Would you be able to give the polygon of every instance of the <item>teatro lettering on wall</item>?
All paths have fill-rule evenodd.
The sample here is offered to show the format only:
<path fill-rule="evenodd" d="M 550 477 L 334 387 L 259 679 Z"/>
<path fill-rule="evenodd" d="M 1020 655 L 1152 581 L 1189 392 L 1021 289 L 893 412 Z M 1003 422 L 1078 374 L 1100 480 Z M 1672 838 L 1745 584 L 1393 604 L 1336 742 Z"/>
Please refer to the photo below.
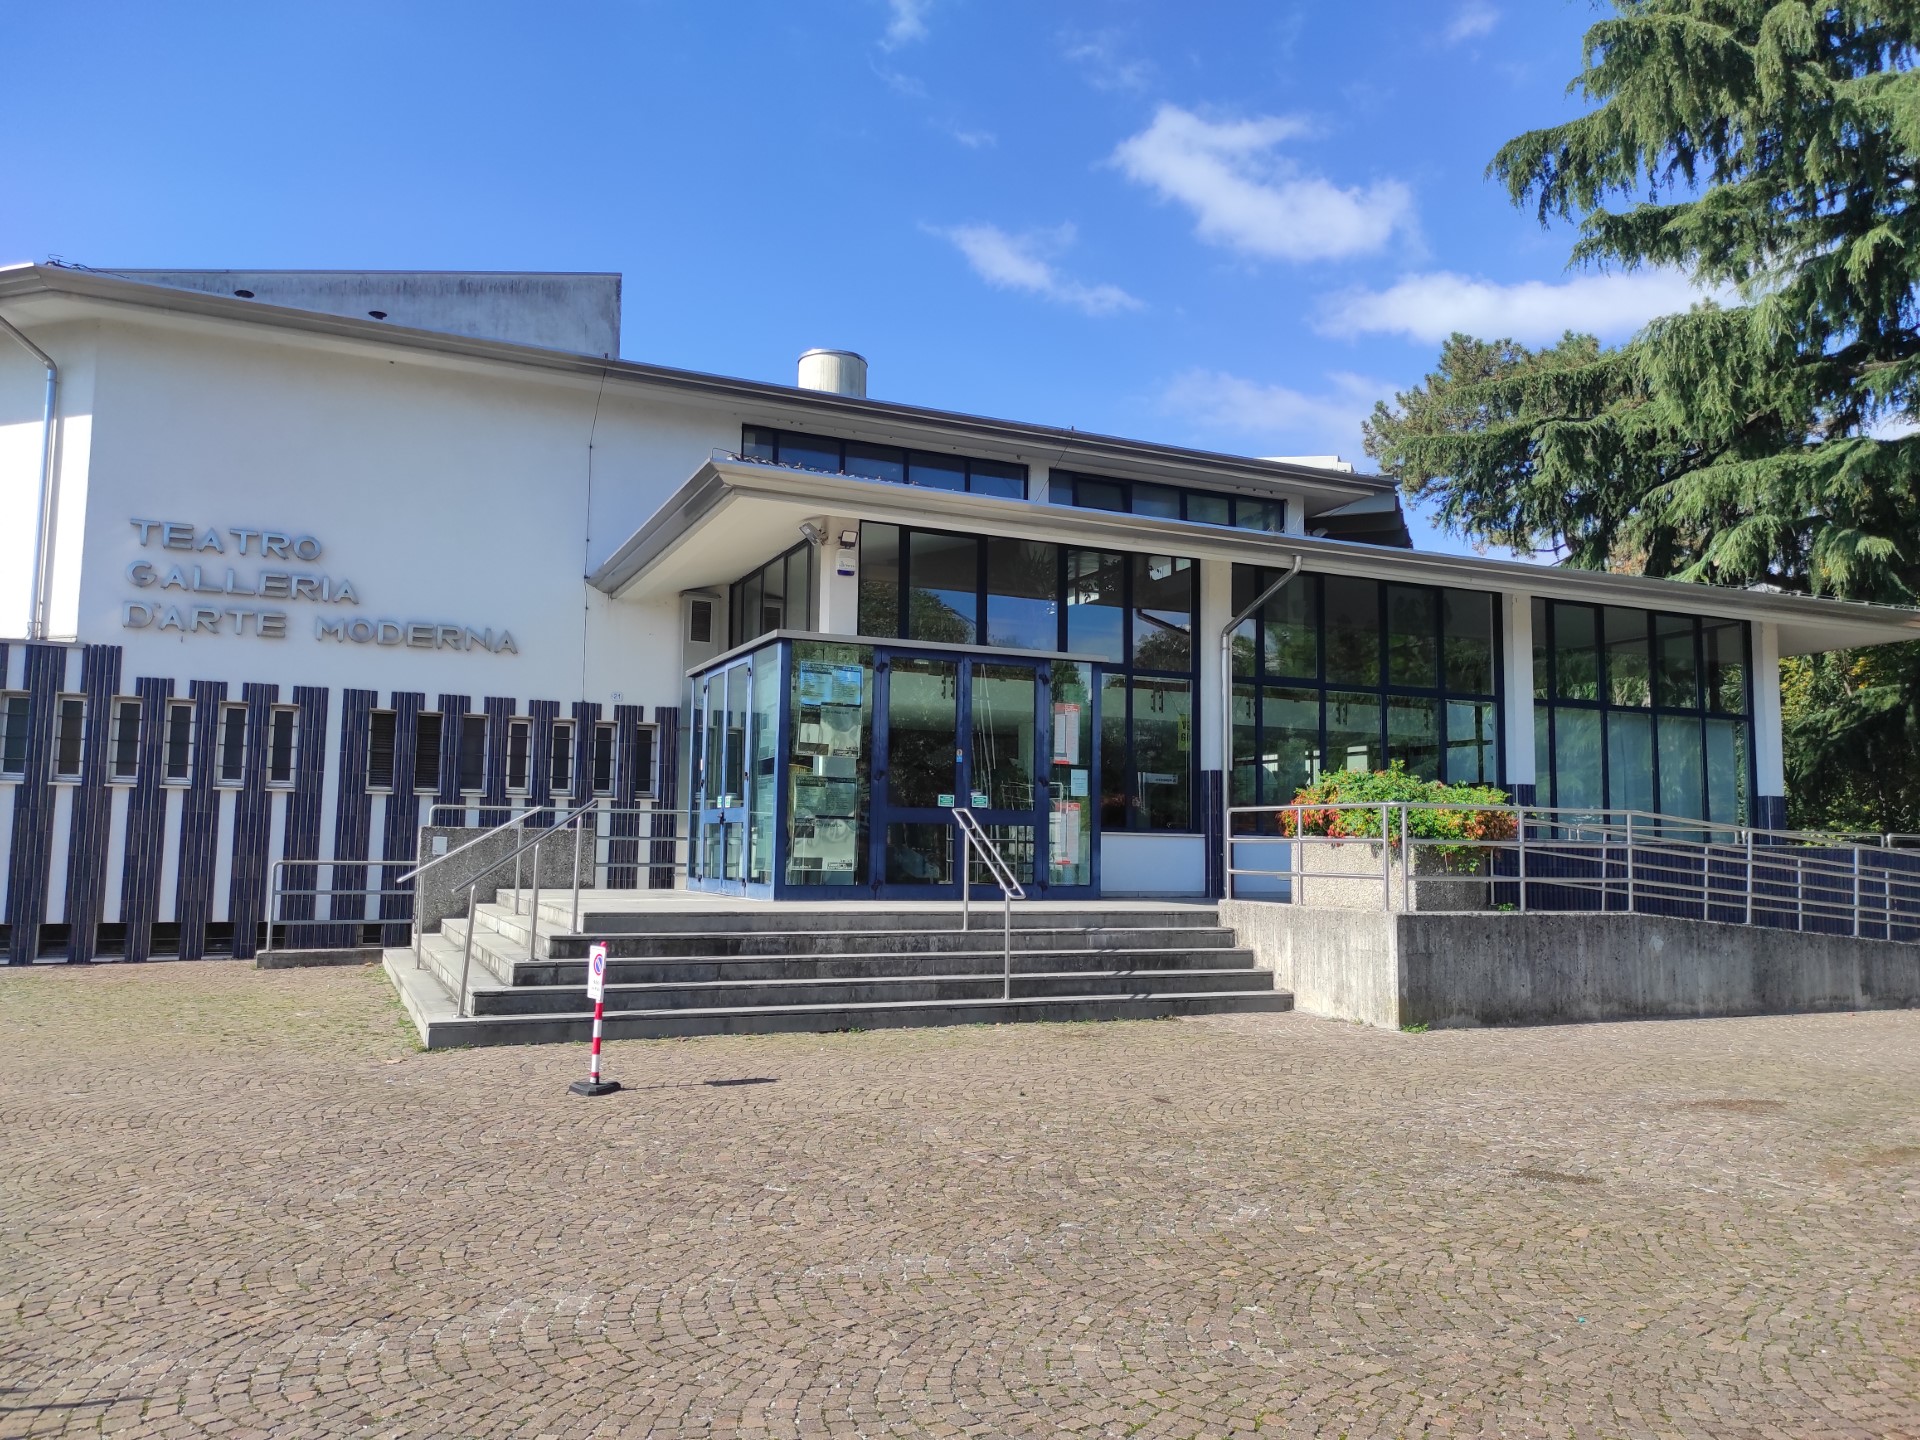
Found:
<path fill-rule="evenodd" d="M 137 559 L 126 567 L 125 578 L 134 588 L 185 595 L 278 600 L 333 606 L 360 606 L 360 593 L 351 578 L 285 569 L 171 563 Z M 189 522 L 132 518 L 140 547 L 195 554 L 233 554 L 265 561 L 317 562 L 326 551 L 316 536 L 266 528 L 200 526 Z M 519 646 L 509 629 L 410 619 L 322 616 L 317 618 L 311 634 L 316 641 L 434 650 L 480 651 L 518 655 Z M 287 611 L 175 602 L 172 595 L 163 592 L 152 599 L 122 601 L 121 624 L 127 629 L 282 639 L 291 634 Z"/>

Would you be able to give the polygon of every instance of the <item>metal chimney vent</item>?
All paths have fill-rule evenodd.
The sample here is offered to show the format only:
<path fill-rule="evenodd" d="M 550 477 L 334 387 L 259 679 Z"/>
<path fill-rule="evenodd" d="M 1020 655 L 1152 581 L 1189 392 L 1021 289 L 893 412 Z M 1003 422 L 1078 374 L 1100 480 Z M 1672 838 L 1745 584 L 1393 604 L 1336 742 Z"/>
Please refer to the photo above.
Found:
<path fill-rule="evenodd" d="M 867 360 L 855 352 L 830 349 L 812 349 L 799 356 L 797 387 L 865 399 L 867 392 Z"/>

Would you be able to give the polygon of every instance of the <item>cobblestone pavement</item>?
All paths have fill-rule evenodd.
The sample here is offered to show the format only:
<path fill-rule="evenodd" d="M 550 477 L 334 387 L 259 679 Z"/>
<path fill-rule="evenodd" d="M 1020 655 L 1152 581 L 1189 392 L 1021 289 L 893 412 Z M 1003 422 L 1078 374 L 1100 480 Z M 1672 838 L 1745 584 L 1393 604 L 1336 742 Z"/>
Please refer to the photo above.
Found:
<path fill-rule="evenodd" d="M 608 1070 L 633 1088 L 592 1102 L 564 1092 L 586 1059 L 579 1047 L 420 1054 L 377 971 L 269 971 L 209 963 L 0 973 L 0 1434 L 419 1436 L 1203 1435 L 1894 1436 L 1920 1433 L 1920 1012 L 1399 1035 L 1296 1016 L 614 1044 Z"/>

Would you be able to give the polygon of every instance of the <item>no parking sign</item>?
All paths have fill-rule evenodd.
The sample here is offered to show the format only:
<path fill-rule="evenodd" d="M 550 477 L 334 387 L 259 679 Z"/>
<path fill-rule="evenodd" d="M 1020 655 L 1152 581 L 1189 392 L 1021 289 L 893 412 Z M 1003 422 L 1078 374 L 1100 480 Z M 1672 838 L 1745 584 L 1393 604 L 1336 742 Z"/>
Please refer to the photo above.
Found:
<path fill-rule="evenodd" d="M 602 1095 L 620 1090 L 619 1082 L 602 1080 L 600 1064 L 608 946 L 597 942 L 590 946 L 587 964 L 586 984 L 587 996 L 593 1002 L 592 1043 L 589 1078 L 584 1082 L 573 1082 L 569 1088 L 574 1093 L 590 1096 Z"/>

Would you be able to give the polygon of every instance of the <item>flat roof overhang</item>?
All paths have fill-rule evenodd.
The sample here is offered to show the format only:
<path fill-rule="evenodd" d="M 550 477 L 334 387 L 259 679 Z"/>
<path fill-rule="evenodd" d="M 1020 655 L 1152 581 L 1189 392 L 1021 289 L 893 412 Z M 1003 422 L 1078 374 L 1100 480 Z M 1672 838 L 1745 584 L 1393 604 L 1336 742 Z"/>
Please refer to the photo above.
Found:
<path fill-rule="evenodd" d="M 1774 623 L 1779 627 L 1781 654 L 1799 654 L 1920 639 L 1920 610 L 1791 595 L 1287 535 L 922 488 L 729 458 L 709 461 L 591 575 L 587 582 L 613 598 L 639 602 L 663 600 L 691 590 L 717 590 L 800 541 L 800 523 L 835 516 L 1089 547 L 1284 567 L 1298 555 L 1304 570 Z"/>
<path fill-rule="evenodd" d="M 479 365 L 502 365 L 666 394 L 681 402 L 745 412 L 753 422 L 802 429 L 819 427 L 845 439 L 870 440 L 1006 458 L 1048 455 L 1062 468 L 1259 494 L 1290 491 L 1308 499 L 1310 513 L 1394 490 L 1385 477 L 1124 438 L 1064 427 L 981 416 L 526 345 L 406 327 L 380 320 L 333 315 L 126 279 L 113 273 L 36 264 L 0 264 L 0 302 L 19 302 L 10 318 L 59 322 L 118 308 L 158 313 L 199 324 L 267 327 L 349 345 L 408 351 Z"/>

